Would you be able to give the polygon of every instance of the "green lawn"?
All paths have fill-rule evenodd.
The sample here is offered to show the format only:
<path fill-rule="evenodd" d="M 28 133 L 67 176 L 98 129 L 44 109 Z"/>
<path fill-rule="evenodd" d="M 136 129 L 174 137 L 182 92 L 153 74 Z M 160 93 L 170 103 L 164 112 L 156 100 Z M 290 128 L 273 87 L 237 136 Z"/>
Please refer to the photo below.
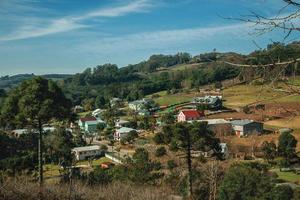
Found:
<path fill-rule="evenodd" d="M 80 117 L 84 117 L 89 114 L 91 114 L 91 111 L 86 111 L 88 112 L 84 112 L 78 113 L 79 118 Z"/>
<path fill-rule="evenodd" d="M 102 158 L 95 160 L 92 161 L 92 166 L 98 166 L 102 164 L 103 163 L 107 162 L 111 162 L 111 160 L 105 157 L 102 157 Z M 79 166 L 77 165 L 89 165 L 89 162 L 87 161 L 80 161 L 75 165 Z"/>
<path fill-rule="evenodd" d="M 278 169 L 273 169 L 275 170 L 270 170 L 274 172 L 278 175 L 278 178 L 288 182 L 300 182 L 300 175 L 298 175 L 293 172 L 282 172 Z"/>
<path fill-rule="evenodd" d="M 155 102 L 161 106 L 165 106 L 178 103 L 189 101 L 191 101 L 194 96 L 195 98 L 195 94 L 193 93 L 182 93 L 170 94 L 166 94 L 166 91 L 162 91 L 164 92 L 154 93 L 160 95 L 160 97 L 154 99 Z"/>
<path fill-rule="evenodd" d="M 59 173 L 60 167 L 57 165 L 51 164 L 47 164 L 45 165 L 44 166 L 44 177 L 46 178 L 58 176 L 61 174 Z"/>
<path fill-rule="evenodd" d="M 48 164 L 44 165 L 44 177 L 47 178 L 59 176 L 61 174 L 59 173 L 60 167 L 58 165 L 52 164 Z M 102 158 L 95 160 L 92 161 L 92 165 L 93 167 L 101 165 L 103 163 L 107 162 L 111 162 L 111 160 L 105 157 L 102 157 Z M 89 162 L 87 161 L 81 161 L 76 164 L 77 165 L 89 165 Z"/>

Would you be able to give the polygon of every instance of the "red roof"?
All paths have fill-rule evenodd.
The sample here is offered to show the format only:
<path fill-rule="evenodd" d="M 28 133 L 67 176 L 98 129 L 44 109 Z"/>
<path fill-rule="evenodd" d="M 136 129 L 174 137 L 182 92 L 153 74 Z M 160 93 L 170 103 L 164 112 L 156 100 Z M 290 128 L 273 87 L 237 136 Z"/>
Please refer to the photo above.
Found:
<path fill-rule="evenodd" d="M 186 118 L 200 118 L 205 115 L 204 114 L 203 112 L 200 112 L 196 110 L 182 110 L 184 111 L 180 111 L 185 115 Z"/>
<path fill-rule="evenodd" d="M 96 121 L 97 119 L 96 118 L 91 116 L 92 117 L 84 117 L 79 119 L 83 122 L 90 121 Z"/>

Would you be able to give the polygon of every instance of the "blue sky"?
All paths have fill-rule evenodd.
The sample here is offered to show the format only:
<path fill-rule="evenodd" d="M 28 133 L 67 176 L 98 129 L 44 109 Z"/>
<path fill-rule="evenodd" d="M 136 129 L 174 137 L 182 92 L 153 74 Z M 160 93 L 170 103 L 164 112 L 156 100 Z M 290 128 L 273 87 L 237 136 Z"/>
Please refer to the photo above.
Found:
<path fill-rule="evenodd" d="M 261 36 L 250 34 L 252 29 L 249 25 L 238 21 L 227 20 L 219 16 L 234 17 L 254 11 L 267 16 L 273 16 L 283 5 L 281 0 L 139 0 L 0 0 L 0 75 L 27 73 L 43 74 L 48 73 L 72 73 L 81 72 L 86 68 L 110 62 L 116 64 L 120 67 L 146 60 L 150 55 L 159 53 L 168 54 L 174 54 L 178 52 L 188 52 L 193 55 L 211 51 L 215 48 L 221 52 L 232 51 L 246 54 L 258 48 L 254 45 L 253 40 L 263 47 L 269 42 L 282 40 L 282 33 L 275 32 Z"/>

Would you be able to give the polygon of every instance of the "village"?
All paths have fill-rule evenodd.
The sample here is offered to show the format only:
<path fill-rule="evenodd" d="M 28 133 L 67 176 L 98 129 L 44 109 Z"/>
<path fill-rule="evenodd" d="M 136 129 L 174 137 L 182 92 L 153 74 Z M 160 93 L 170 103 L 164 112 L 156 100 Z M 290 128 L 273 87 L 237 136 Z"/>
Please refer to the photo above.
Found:
<path fill-rule="evenodd" d="M 122 165 L 126 159 L 131 157 L 137 148 L 145 148 L 157 159 L 163 163 L 171 159 L 183 162 L 168 150 L 167 160 L 165 154 L 159 155 L 158 151 L 166 148 L 155 143 L 155 138 L 162 130 L 165 125 L 183 122 L 192 123 L 197 122 L 206 123 L 208 130 L 212 132 L 220 141 L 219 145 L 220 149 L 221 157 L 225 165 L 237 160 L 254 160 L 261 161 L 263 156 L 262 148 L 262 144 L 265 140 L 274 141 L 280 134 L 285 132 L 292 133 L 294 130 L 288 127 L 282 128 L 271 128 L 268 126 L 264 126 L 263 118 L 253 118 L 244 114 L 251 109 L 257 109 L 260 113 L 264 105 L 258 104 L 246 109 L 233 109 L 225 107 L 223 103 L 224 101 L 221 90 L 212 90 L 208 92 L 203 92 L 187 101 L 170 105 L 160 105 L 155 102 L 155 98 L 144 98 L 136 101 L 128 102 L 118 98 L 112 98 L 107 109 L 86 110 L 80 105 L 74 106 L 73 111 L 77 114 L 78 118 L 76 123 L 71 123 L 67 131 L 71 132 L 80 131 L 87 145 L 77 147 L 72 149 L 72 153 L 74 157 L 74 166 L 80 170 L 89 171 L 97 166 L 105 169 L 113 167 L 116 165 Z M 195 152 L 194 157 L 202 157 L 207 160 L 216 160 L 214 150 L 211 149 L 207 151 Z M 58 177 L 60 168 L 46 164 L 46 173 L 48 178 Z M 12 134 L 19 136 L 26 133 L 27 129 L 12 130 Z M 48 125 L 43 127 L 44 132 L 53 132 L 56 127 Z M 225 116 L 222 118 L 218 116 Z"/>

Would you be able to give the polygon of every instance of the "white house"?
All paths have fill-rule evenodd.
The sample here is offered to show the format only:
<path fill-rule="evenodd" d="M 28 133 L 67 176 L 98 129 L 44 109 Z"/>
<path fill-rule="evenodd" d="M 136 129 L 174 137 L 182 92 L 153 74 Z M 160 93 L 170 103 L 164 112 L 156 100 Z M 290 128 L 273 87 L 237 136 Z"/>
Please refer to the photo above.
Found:
<path fill-rule="evenodd" d="M 96 156 L 100 156 L 104 153 L 103 152 L 100 148 L 100 146 L 94 145 L 95 146 L 91 146 L 77 147 L 72 149 L 72 153 L 75 155 L 75 159 L 79 161 L 82 160 L 86 160 L 88 158 L 92 158 Z"/>
<path fill-rule="evenodd" d="M 119 141 L 120 140 L 124 137 L 127 136 L 128 133 L 132 131 L 137 131 L 134 129 L 126 127 L 122 127 L 122 128 L 116 130 L 114 134 L 114 139 Z"/>

